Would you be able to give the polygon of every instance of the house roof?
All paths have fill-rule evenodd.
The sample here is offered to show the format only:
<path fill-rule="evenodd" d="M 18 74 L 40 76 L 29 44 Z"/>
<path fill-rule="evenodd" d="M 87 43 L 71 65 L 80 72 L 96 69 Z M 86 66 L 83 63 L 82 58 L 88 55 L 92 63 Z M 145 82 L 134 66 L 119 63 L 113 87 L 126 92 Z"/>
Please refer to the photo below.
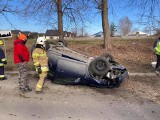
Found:
<path fill-rule="evenodd" d="M 19 30 L 11 30 L 11 33 L 13 34 L 17 34 L 22 31 Z"/>
<path fill-rule="evenodd" d="M 140 31 L 137 31 L 138 34 L 148 34 Z"/>
<path fill-rule="evenodd" d="M 47 30 L 45 35 L 48 36 L 59 36 L 59 31 L 57 30 Z M 63 36 L 67 37 L 65 36 L 66 34 L 68 38 L 70 35 L 76 36 L 76 34 L 74 33 L 69 32 L 65 31 L 63 31 Z"/>
<path fill-rule="evenodd" d="M 45 36 L 45 33 L 36 33 L 40 36 Z"/>
<path fill-rule="evenodd" d="M 20 32 L 26 35 L 27 35 L 32 32 L 29 31 L 22 31 Z"/>
<path fill-rule="evenodd" d="M 68 38 L 71 34 L 71 32 L 67 32 L 67 33 Z"/>
<path fill-rule="evenodd" d="M 45 35 L 48 36 L 59 36 L 59 34 L 58 30 L 47 30 Z"/>
<path fill-rule="evenodd" d="M 127 35 L 129 36 L 144 36 L 149 35 L 147 33 L 139 31 L 135 31 L 137 32 L 132 32 Z"/>

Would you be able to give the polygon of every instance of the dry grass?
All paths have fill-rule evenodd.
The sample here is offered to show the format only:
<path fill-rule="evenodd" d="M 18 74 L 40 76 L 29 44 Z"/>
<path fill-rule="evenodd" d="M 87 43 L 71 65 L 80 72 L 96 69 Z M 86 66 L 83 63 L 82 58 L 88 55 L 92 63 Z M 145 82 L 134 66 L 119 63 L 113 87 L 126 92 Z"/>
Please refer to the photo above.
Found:
<path fill-rule="evenodd" d="M 140 40 L 136 41 L 137 40 L 113 40 L 112 43 L 112 47 L 109 52 L 113 53 L 112 54 L 118 62 L 128 68 L 130 72 L 153 72 L 154 69 L 151 66 L 151 62 L 156 60 L 155 56 L 153 53 L 152 47 L 153 45 L 154 40 L 152 39 L 143 40 L 145 39 L 141 40 L 140 42 Z M 81 45 L 70 45 L 71 48 L 82 53 L 84 53 L 90 56 L 99 56 L 103 54 L 104 53 L 108 52 L 107 50 L 103 49 L 101 45 L 94 45 L 85 44 Z"/>
<path fill-rule="evenodd" d="M 112 39 L 112 47 L 110 50 L 110 51 L 117 61 L 121 64 L 125 66 L 132 72 L 149 72 L 153 71 L 153 70 L 150 65 L 151 61 L 155 61 L 155 55 L 154 55 L 152 50 L 151 50 L 153 45 L 154 39 L 148 39 L 150 38 L 142 39 L 128 39 L 130 40 L 123 39 L 119 39 L 115 38 L 117 39 Z M 67 40 L 68 43 L 68 47 L 81 53 L 86 54 L 90 56 L 99 56 L 108 51 L 102 48 L 102 43 L 103 43 L 102 39 L 92 39 L 88 38 L 90 39 L 80 40 L 81 39 L 73 40 Z M 6 52 L 8 64 L 6 66 L 5 64 L 5 69 L 8 70 L 17 70 L 17 68 L 14 63 L 13 56 L 13 40 L 8 40 L 5 40 Z M 31 49 L 31 47 L 35 41 L 36 40 L 30 39 L 29 39 L 26 45 L 29 49 L 30 51 Z M 29 70 L 33 70 L 34 68 L 32 60 L 30 60 L 29 65 Z"/>
<path fill-rule="evenodd" d="M 6 55 L 7 61 L 7 65 L 5 65 L 5 70 L 18 70 L 15 64 L 14 63 L 13 53 L 14 54 L 13 48 L 14 46 L 13 41 L 15 40 L 10 39 L 6 39 L 5 42 L 5 46 L 1 47 L 5 52 L 5 48 L 6 50 Z M 31 49 L 31 47 L 34 42 L 34 40 L 28 40 L 27 44 L 26 44 L 29 49 L 30 51 Z M 30 70 L 34 69 L 34 67 L 32 61 L 31 59 L 28 65 L 28 69 Z"/>

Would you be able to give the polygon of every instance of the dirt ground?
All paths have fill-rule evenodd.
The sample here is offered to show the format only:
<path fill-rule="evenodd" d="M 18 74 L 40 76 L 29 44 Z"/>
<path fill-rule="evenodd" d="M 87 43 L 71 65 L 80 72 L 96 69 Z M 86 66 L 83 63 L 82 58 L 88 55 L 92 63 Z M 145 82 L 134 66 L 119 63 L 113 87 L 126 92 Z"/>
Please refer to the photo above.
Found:
<path fill-rule="evenodd" d="M 37 82 L 38 78 L 33 75 L 29 75 L 29 84 L 33 91 L 29 93 L 23 94 L 19 92 L 18 86 L 17 79 L 18 74 L 7 74 L 8 80 L 2 81 L 0 85 L 0 119 L 5 120 L 13 119 L 16 120 L 53 120 L 51 119 L 58 120 L 136 120 L 155 120 L 159 120 L 160 110 L 160 76 L 153 75 L 151 76 L 146 74 L 155 72 L 151 65 L 151 61 L 155 61 L 155 55 L 153 54 L 152 47 L 153 41 L 149 42 L 133 42 L 121 42 L 112 45 L 110 51 L 115 58 L 116 61 L 127 68 L 130 73 L 146 73 L 145 75 L 135 76 L 130 76 L 123 82 L 119 88 L 114 88 L 110 89 L 106 88 L 99 88 L 87 86 L 57 85 L 59 84 L 52 83 L 48 80 L 46 80 L 45 85 L 45 94 L 41 95 L 35 94 L 35 86 Z M 84 45 L 69 45 L 69 48 L 74 49 L 74 50 L 90 56 L 99 56 L 108 51 L 104 49 L 99 45 Z"/>
<path fill-rule="evenodd" d="M 136 77 L 130 77 L 121 87 L 113 89 L 101 88 L 92 87 L 86 86 L 60 85 L 53 83 L 46 79 L 45 86 L 46 86 L 43 90 L 46 94 L 35 94 L 35 86 L 37 82 L 38 78 L 29 74 L 29 84 L 33 91 L 28 93 L 23 94 L 19 91 L 17 78 L 17 74 L 7 74 L 8 80 L 0 81 L 0 91 L 1 89 L 0 96 L 0 120 L 12 120 L 10 119 L 18 120 L 77 120 L 136 120 L 153 120 L 159 120 L 160 114 L 160 95 L 158 91 L 160 91 L 159 84 L 160 86 L 160 80 L 158 80 L 158 77 L 147 77 L 149 78 L 134 76 Z"/>
<path fill-rule="evenodd" d="M 138 72 L 143 73 L 154 72 L 154 70 L 151 66 L 151 62 L 156 60 L 156 57 L 154 53 L 153 52 L 153 47 L 152 49 L 153 43 L 155 41 L 151 40 L 146 40 L 148 41 L 115 41 L 113 44 L 112 42 L 111 49 L 108 51 L 112 54 L 116 61 L 120 63 L 120 64 L 125 66 L 129 71 L 130 72 Z M 103 49 L 101 45 L 93 45 L 85 44 L 87 45 L 81 44 L 77 45 L 69 45 L 70 48 L 75 50 L 76 51 L 80 52 L 89 56 L 99 56 L 107 52 L 109 52 L 105 49 Z"/>
<path fill-rule="evenodd" d="M 147 40 L 148 41 L 128 41 L 130 42 L 124 41 L 126 42 L 119 41 L 118 43 L 112 44 L 112 47 L 109 52 L 113 55 L 116 61 L 127 68 L 130 73 L 154 73 L 154 69 L 151 65 L 151 61 L 156 61 L 156 57 L 152 50 L 153 42 L 155 41 L 151 41 Z M 137 101 L 142 102 L 144 101 L 140 101 L 141 97 L 147 98 L 148 100 L 160 103 L 160 76 L 152 76 L 146 75 L 148 76 L 143 75 L 145 76 L 130 76 L 128 80 L 125 81 L 125 85 L 123 87 L 113 90 L 108 90 L 108 92 L 107 93 L 105 89 L 103 92 L 103 89 L 97 90 L 105 94 L 113 92 L 117 97 L 126 99 L 139 100 Z M 102 46 L 98 45 L 70 45 L 69 47 L 84 54 L 92 56 L 99 56 L 107 52 L 107 50 L 102 48 Z"/>

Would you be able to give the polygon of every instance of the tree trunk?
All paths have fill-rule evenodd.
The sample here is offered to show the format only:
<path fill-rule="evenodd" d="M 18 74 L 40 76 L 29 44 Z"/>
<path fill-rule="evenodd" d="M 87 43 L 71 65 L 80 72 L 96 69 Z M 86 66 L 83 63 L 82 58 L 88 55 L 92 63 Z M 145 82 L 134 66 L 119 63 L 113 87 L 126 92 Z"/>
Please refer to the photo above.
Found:
<path fill-rule="evenodd" d="M 108 0 L 102 0 L 102 14 L 101 12 L 102 16 L 102 24 L 104 39 L 104 49 L 105 47 L 108 51 L 110 47 L 110 33 L 109 28 L 108 13 Z"/>
<path fill-rule="evenodd" d="M 63 39 L 64 35 L 63 37 L 63 18 L 62 5 L 62 0 L 57 0 L 57 8 L 58 20 L 58 24 L 59 38 L 60 40 Z"/>

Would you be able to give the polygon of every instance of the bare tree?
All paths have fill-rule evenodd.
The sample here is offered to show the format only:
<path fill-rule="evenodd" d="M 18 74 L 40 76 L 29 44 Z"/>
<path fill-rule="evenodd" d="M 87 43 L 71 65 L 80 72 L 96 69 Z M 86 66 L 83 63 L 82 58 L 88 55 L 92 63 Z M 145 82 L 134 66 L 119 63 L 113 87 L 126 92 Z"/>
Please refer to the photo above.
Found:
<path fill-rule="evenodd" d="M 148 27 L 156 28 L 153 30 L 157 31 L 155 30 L 158 29 L 160 26 L 160 0 L 125 0 L 127 4 L 126 8 L 127 7 L 132 8 L 137 10 L 138 11 L 139 11 L 138 15 L 139 17 L 139 21 L 138 19 L 139 24 L 144 25 Z"/>
<path fill-rule="evenodd" d="M 130 33 L 132 27 L 132 23 L 129 18 L 125 16 L 126 17 L 121 18 L 119 21 L 119 28 L 122 35 L 126 35 Z"/>
<path fill-rule="evenodd" d="M 27 17 L 27 18 L 31 17 L 35 20 L 39 22 L 40 24 L 44 24 L 48 26 L 52 26 L 52 28 L 58 25 L 57 24 L 58 22 L 59 38 L 62 39 L 63 39 L 63 30 L 65 27 L 68 28 L 74 24 L 74 27 L 78 27 L 78 26 L 81 22 L 81 26 L 84 22 L 84 15 L 87 4 L 88 3 L 84 0 L 79 1 L 75 0 L 69 0 L 65 1 L 61 0 L 25 0 L 21 0 L 21 3 L 23 3 L 23 6 L 20 8 L 18 8 L 22 16 Z"/>
<path fill-rule="evenodd" d="M 109 49 L 110 47 L 110 31 L 109 26 L 108 11 L 108 0 L 90 0 L 94 2 L 93 3 L 97 6 L 95 7 L 100 10 L 102 19 L 102 26 L 104 38 L 103 42 L 104 48 L 105 48 Z"/>
<path fill-rule="evenodd" d="M 104 46 L 106 49 L 106 46 L 108 50 L 109 49 L 110 41 L 110 32 L 109 27 L 108 12 L 108 0 L 103 0 L 101 1 L 102 3 L 101 2 L 102 8 L 102 13 L 101 11 L 102 19 L 102 25 L 104 37 Z"/>
<path fill-rule="evenodd" d="M 63 39 L 63 18 L 62 5 L 62 0 L 56 0 L 57 8 L 58 22 L 59 38 L 59 39 Z"/>
<path fill-rule="evenodd" d="M 10 25 L 12 25 L 11 21 L 8 19 L 7 14 L 15 14 L 16 13 L 14 9 L 14 6 L 12 6 L 12 1 L 8 0 L 0 0 L 0 15 L 5 18 Z"/>

